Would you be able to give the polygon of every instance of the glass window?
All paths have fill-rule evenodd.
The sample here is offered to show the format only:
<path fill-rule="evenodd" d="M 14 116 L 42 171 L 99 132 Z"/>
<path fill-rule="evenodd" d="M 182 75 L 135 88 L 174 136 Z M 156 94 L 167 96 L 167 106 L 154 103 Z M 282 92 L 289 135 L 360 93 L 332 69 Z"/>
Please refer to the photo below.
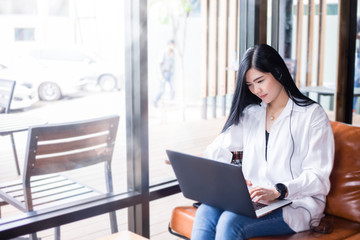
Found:
<path fill-rule="evenodd" d="M 200 1 L 150 1 L 148 20 L 148 46 L 149 102 L 149 131 L 150 185 L 174 178 L 172 169 L 167 162 L 166 149 L 171 149 L 195 155 L 201 155 L 205 149 L 221 131 L 225 118 L 221 114 L 222 101 L 225 94 L 221 93 L 221 81 L 216 85 L 207 86 L 202 83 L 204 56 L 208 54 L 216 54 L 219 60 L 225 52 L 220 51 L 209 53 L 213 50 L 210 46 L 204 50 L 204 42 L 208 41 L 202 36 L 202 29 L 206 27 L 201 15 L 206 7 L 200 5 Z M 229 6 L 209 3 L 211 8 L 218 8 L 220 19 L 222 16 L 222 8 Z M 219 75 L 226 75 L 225 64 L 222 72 L 219 63 L 216 67 Z M 222 41 L 220 29 L 218 33 L 214 33 L 216 38 Z M 232 63 L 234 56 L 234 50 L 228 56 Z M 217 21 L 215 16 L 209 16 L 209 21 Z M 208 111 L 207 115 L 203 115 L 204 108 Z M 209 91 L 208 96 L 203 94 Z M 215 117 L 211 114 L 216 111 Z M 180 4 L 186 2 L 188 4 Z"/>
<path fill-rule="evenodd" d="M 285 60 L 298 86 L 302 92 L 321 104 L 327 112 L 331 120 L 335 119 L 334 110 L 335 93 L 337 78 L 338 30 L 338 1 L 322 1 L 318 0 L 308 1 L 292 1 L 280 1 L 280 8 L 283 7 L 287 11 L 280 11 L 280 20 L 279 51 Z"/>
<path fill-rule="evenodd" d="M 4 5 L 12 10 L 0 11 L 1 22 L 7 24 L 0 24 L 0 45 L 1 59 L 0 79 L 10 79 L 16 81 L 16 85 L 10 114 L 18 118 L 40 118 L 48 124 L 57 123 L 64 123 L 101 117 L 115 114 L 120 117 L 112 163 L 113 193 L 122 193 L 127 191 L 126 140 L 126 130 L 124 67 L 124 10 L 123 1 L 111 0 L 104 2 L 100 0 L 94 0 L 92 5 L 85 1 L 55 1 L 51 0 L 39 1 L 0 1 L 0 10 Z M 27 131 L 14 133 L 21 174 L 17 175 L 13 158 L 10 138 L 6 136 L 0 136 L 0 153 L 1 157 L 0 166 L 0 185 L 4 184 L 10 181 L 21 181 L 24 170 L 24 162 L 27 139 Z M 79 182 L 84 183 L 101 192 L 106 193 L 105 168 L 101 165 L 95 165 L 61 173 Z M 87 220 L 83 233 L 88 235 L 93 231 L 101 231 L 105 229 L 110 234 L 110 226 L 108 214 Z M 23 212 L 10 205 L 1 206 L 1 217 L 2 221 L 15 218 Z M 80 12 L 89 12 L 94 14 L 91 20 L 69 16 L 69 9 L 75 9 L 74 3 Z M 38 234 L 41 239 L 53 233 L 53 228 Z M 73 228 L 73 226 L 65 226 L 64 230 Z M 24 17 L 25 13 L 35 13 Z M 126 213 L 121 215 L 126 219 Z M 54 205 L 50 207 L 62 208 Z M 39 12 L 33 10 L 39 8 Z"/>

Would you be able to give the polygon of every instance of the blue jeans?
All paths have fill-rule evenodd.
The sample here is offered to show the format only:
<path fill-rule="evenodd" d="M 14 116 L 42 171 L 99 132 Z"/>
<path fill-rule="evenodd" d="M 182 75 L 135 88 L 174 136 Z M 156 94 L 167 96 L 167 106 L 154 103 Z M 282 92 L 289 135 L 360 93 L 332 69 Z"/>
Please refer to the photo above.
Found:
<path fill-rule="evenodd" d="M 222 210 L 205 204 L 201 204 L 197 211 L 192 231 L 192 240 L 209 240 L 213 239 L 220 240 L 238 240 L 247 239 L 252 237 L 276 235 L 295 233 L 284 221 L 282 215 L 282 209 L 279 209 L 258 219 L 251 218 L 231 212 Z"/>

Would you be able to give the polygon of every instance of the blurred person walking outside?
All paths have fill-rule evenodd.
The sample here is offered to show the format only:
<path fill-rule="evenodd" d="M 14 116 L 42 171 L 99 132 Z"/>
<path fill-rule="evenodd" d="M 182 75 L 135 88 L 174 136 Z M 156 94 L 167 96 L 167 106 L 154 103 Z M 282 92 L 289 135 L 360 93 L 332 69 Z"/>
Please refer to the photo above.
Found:
<path fill-rule="evenodd" d="M 161 78 L 159 88 L 156 95 L 154 100 L 153 103 L 155 107 L 158 107 L 158 102 L 161 98 L 165 92 L 166 88 L 167 83 L 168 84 L 170 88 L 170 96 L 171 100 L 173 100 L 175 95 L 175 92 L 173 82 L 175 58 L 174 50 L 175 44 L 174 40 L 170 40 L 168 43 L 167 47 L 161 58 L 160 63 Z"/>

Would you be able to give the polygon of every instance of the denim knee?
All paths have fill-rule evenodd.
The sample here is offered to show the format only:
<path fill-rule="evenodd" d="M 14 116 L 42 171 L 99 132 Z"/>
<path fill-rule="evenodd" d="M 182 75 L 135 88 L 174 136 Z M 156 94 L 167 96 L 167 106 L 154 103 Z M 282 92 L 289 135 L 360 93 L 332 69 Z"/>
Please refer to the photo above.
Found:
<path fill-rule="evenodd" d="M 223 211 L 223 210 L 213 207 L 209 206 L 205 204 L 201 204 L 197 210 L 195 220 L 193 226 L 191 239 L 193 240 L 208 239 L 215 239 L 216 227 L 219 218 Z"/>

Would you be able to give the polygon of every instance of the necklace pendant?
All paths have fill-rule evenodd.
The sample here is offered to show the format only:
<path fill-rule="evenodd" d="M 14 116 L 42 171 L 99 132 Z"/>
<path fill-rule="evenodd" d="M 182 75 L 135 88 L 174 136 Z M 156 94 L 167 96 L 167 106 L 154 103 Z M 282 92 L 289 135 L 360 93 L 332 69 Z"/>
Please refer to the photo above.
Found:
<path fill-rule="evenodd" d="M 270 118 L 271 122 L 272 121 L 276 118 L 275 117 L 271 115 Z"/>

